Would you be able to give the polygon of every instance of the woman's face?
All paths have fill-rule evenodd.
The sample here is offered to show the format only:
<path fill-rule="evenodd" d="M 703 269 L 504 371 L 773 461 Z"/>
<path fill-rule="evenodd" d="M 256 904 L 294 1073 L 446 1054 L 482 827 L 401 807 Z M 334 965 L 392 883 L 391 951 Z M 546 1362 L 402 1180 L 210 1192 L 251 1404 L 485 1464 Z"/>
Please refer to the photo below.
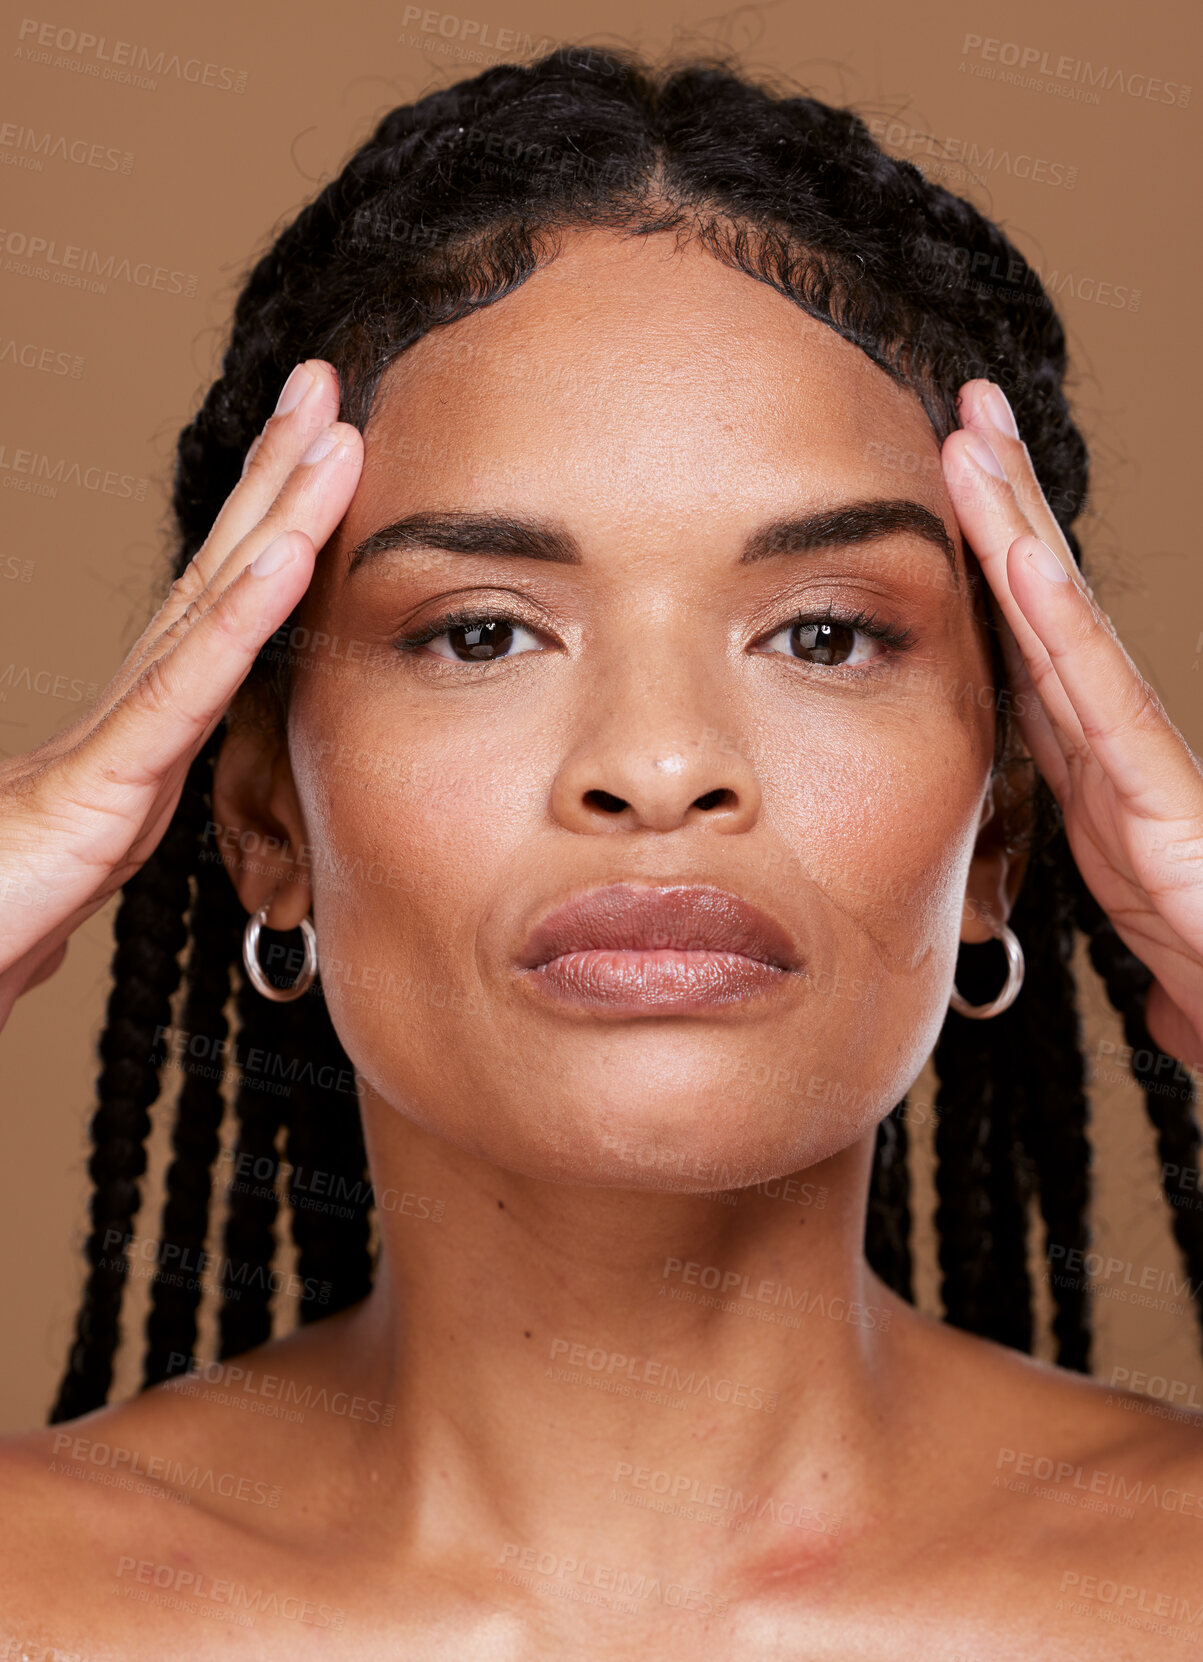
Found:
<path fill-rule="evenodd" d="M 933 433 L 919 401 L 849 344 L 767 287 L 664 234 L 641 240 L 593 230 L 566 235 L 561 256 L 509 297 L 423 339 L 386 373 L 367 428 L 362 483 L 304 601 L 288 730 L 291 805 L 281 816 L 310 882 L 326 1000 L 349 1057 L 386 1104 L 444 1139 L 509 1170 L 570 1182 L 705 1189 L 797 1170 L 848 1146 L 899 1100 L 929 1055 L 944 1017 L 964 915 L 998 904 L 998 860 L 973 853 L 989 800 L 994 714 L 990 662 Z M 533 926 L 563 901 L 609 885 L 710 887 L 744 899 L 779 926 L 752 943 L 773 965 L 695 957 L 710 998 L 673 998 L 682 960 L 589 953 L 544 970 L 522 966 Z M 372 534 L 417 515 L 438 516 L 438 532 L 413 527 L 350 558 Z"/>

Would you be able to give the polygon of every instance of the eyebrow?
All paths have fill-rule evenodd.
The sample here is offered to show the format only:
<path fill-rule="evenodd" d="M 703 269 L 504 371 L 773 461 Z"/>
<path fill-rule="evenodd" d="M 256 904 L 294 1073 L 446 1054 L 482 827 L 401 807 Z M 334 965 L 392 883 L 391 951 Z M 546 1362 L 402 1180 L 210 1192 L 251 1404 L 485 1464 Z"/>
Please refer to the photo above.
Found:
<path fill-rule="evenodd" d="M 456 554 L 526 558 L 571 565 L 584 564 L 579 545 L 567 530 L 557 524 L 510 516 L 453 511 L 438 513 L 415 513 L 373 532 L 350 552 L 347 577 L 376 557 L 412 549 L 439 549 Z M 740 564 L 823 549 L 869 543 L 900 534 L 912 534 L 942 552 L 959 587 L 957 552 L 940 517 L 919 503 L 908 499 L 875 499 L 844 504 L 762 524 L 746 540 L 738 560 Z"/>

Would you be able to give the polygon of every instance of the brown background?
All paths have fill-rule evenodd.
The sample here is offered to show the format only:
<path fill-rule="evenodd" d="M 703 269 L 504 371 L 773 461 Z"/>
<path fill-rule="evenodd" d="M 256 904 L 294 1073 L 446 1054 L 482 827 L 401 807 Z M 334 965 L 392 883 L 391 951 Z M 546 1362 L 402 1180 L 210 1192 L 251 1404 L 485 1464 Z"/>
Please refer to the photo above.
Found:
<path fill-rule="evenodd" d="M 995 217 L 1057 290 L 1072 349 L 1076 409 L 1094 456 L 1094 507 L 1083 528 L 1089 570 L 1127 645 L 1196 750 L 1203 751 L 1203 566 L 1196 548 L 1199 216 L 1190 206 L 1203 86 L 1182 105 L 1179 89 L 1203 79 L 1189 4 L 1145 4 L 1128 12 L 1089 4 L 981 6 L 945 0 L 818 7 L 776 0 L 719 13 L 683 0 L 595 0 L 569 7 L 540 0 L 455 0 L 455 12 L 348 0 L 336 6 L 214 3 L 198 8 L 75 0 L 0 30 L 0 174 L 5 188 L 0 243 L 0 754 L 28 749 L 78 713 L 80 693 L 106 681 L 147 617 L 162 569 L 166 504 L 175 437 L 212 378 L 240 274 L 285 219 L 335 172 L 384 110 L 495 62 L 530 56 L 557 43 L 634 44 L 650 52 L 734 49 L 749 70 L 791 77 L 814 96 L 856 107 L 888 144 Z M 111 907 L 78 932 L 61 973 L 19 1002 L 1 1041 L 4 1103 L 0 1123 L 1 1428 L 43 1420 L 61 1368 L 80 1285 L 87 1188 L 85 1136 L 111 947 Z M 1203 1367 L 1190 1311 L 1136 1309 L 1124 1283 L 1179 1267 L 1156 1186 L 1156 1157 L 1139 1096 L 1122 1071 L 1096 1059 L 1121 1037 L 1091 972 L 1083 970 L 1098 1145 L 1096 1244 L 1131 1268 L 1111 1272 L 1096 1303 L 1096 1372 L 1125 1366 L 1181 1382 L 1203 1404 Z M 56 284 L 45 260 L 31 272 L 23 238 L 41 238 L 166 271 L 156 289 L 115 274 L 102 293 Z M 147 86 L 104 77 L 119 39 L 164 59 Z M 914 1090 L 920 1208 L 924 1207 L 930 1080 Z M 106 37 L 103 48 L 37 44 L 42 24 Z M 1106 67 L 1096 102 L 1056 95 L 1056 89 Z M 29 468 L 58 469 L 63 479 L 52 496 L 25 491 Z M 1029 52 L 1030 87 L 1003 79 L 1006 59 Z M 118 1389 L 135 1388 L 136 1343 L 125 1345 Z M 162 1168 L 164 1114 L 157 1114 L 150 1193 Z M 929 1244 L 925 1247 L 924 1302 L 934 1308 Z M 145 1208 L 139 1231 L 154 1233 L 153 1207 Z"/>

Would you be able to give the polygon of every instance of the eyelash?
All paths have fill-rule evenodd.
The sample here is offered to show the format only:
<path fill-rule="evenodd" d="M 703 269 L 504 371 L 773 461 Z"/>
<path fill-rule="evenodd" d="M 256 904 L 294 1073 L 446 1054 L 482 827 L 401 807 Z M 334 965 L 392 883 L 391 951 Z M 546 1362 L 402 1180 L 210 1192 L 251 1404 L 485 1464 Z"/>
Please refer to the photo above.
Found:
<path fill-rule="evenodd" d="M 903 652 L 909 648 L 915 636 L 912 629 L 888 623 L 876 613 L 862 610 L 840 612 L 829 605 L 824 613 L 800 612 L 788 618 L 774 630 L 769 638 L 801 626 L 813 625 L 849 628 L 877 642 L 891 652 Z M 397 637 L 392 644 L 403 654 L 416 654 L 424 646 L 455 628 L 477 626 L 487 623 L 509 623 L 536 632 L 520 618 L 509 612 L 459 608 L 442 614 L 419 632 Z M 435 656 L 462 669 L 483 668 L 507 659 L 480 660 L 477 664 Z M 847 669 L 849 673 L 861 673 L 860 666 L 830 666 L 837 670 Z"/>
<path fill-rule="evenodd" d="M 890 652 L 905 652 L 914 641 L 914 631 L 907 627 L 893 624 L 881 618 L 878 613 L 862 610 L 839 612 L 830 604 L 824 613 L 799 612 L 772 631 L 770 638 L 798 627 L 812 625 L 849 628 L 876 641 Z M 861 665 L 840 666 L 832 666 L 853 674 L 861 672 Z M 810 665 L 816 669 L 824 666 Z M 806 660 L 793 659 L 801 663 Z"/>
<path fill-rule="evenodd" d="M 420 632 L 399 637 L 393 642 L 399 651 L 409 654 L 415 653 L 424 645 L 457 627 L 461 627 L 500 622 L 515 624 L 534 632 L 524 621 L 510 612 L 475 609 L 457 609 L 441 615 Z M 461 667 L 470 668 L 475 666 L 462 660 L 443 659 L 447 662 L 457 661 Z M 480 660 L 481 666 L 505 660 Z"/>

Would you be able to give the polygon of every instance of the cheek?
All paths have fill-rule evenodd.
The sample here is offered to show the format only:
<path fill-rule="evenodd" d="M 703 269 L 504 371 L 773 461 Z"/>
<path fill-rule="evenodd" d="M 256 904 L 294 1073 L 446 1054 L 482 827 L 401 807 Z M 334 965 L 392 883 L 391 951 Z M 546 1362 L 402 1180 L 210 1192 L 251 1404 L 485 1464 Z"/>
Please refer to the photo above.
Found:
<path fill-rule="evenodd" d="M 765 752 L 783 759 L 767 773 L 766 788 L 783 851 L 772 853 L 774 892 L 805 914 L 809 900 L 831 914 L 840 959 L 873 982 L 889 975 L 908 976 L 926 966 L 935 977 L 956 948 L 965 886 L 990 765 L 989 723 L 970 699 L 933 708 L 902 703 L 832 711 L 828 719 L 808 721 L 800 743 L 796 720 L 765 737 Z"/>
<path fill-rule="evenodd" d="M 325 958 L 331 953 L 401 972 L 420 983 L 469 992 L 476 983 L 474 946 L 480 920 L 488 912 L 489 896 L 513 881 L 530 882 L 530 835 L 544 815 L 549 758 L 540 752 L 538 726 L 491 721 L 482 706 L 458 707 L 456 720 L 431 719 L 431 709 L 411 710 L 383 683 L 374 699 L 301 705 L 290 739 L 294 771 L 311 845 L 315 911 Z"/>

